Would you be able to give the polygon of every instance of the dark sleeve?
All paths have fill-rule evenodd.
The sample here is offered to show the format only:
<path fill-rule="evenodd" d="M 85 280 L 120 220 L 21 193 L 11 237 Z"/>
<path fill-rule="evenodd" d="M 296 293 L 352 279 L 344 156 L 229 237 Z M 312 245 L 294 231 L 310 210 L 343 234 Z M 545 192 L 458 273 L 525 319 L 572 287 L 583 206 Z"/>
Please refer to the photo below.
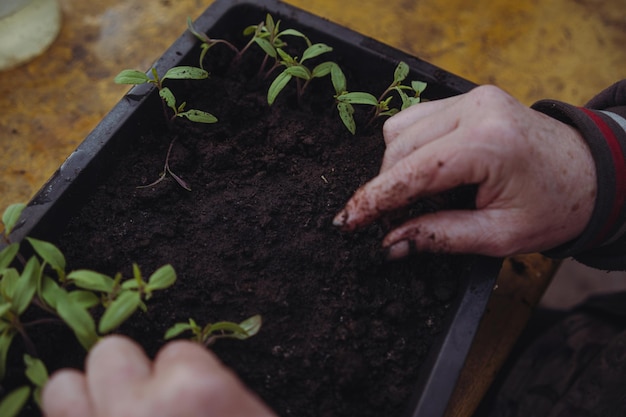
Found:
<path fill-rule="evenodd" d="M 554 100 L 542 100 L 532 105 L 532 108 L 577 128 L 581 132 L 589 147 L 595 162 L 598 186 L 596 201 L 590 222 L 579 237 L 545 253 L 549 257 L 562 258 L 572 256 L 581 262 L 596 268 L 612 270 L 626 270 L 626 80 L 622 80 L 600 93 L 583 107 L 578 107 Z"/>

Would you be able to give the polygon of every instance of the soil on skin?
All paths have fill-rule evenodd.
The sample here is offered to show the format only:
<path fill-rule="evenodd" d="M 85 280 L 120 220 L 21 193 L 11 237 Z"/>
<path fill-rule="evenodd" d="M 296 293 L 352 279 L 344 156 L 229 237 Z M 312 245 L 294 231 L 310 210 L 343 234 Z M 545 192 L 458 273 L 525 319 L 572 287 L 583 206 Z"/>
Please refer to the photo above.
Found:
<path fill-rule="evenodd" d="M 156 294 L 148 303 L 148 313 L 139 312 L 119 330 L 139 341 L 151 356 L 164 344 L 163 334 L 172 324 L 193 318 L 200 323 L 224 320 L 239 321 L 258 313 L 264 317 L 260 334 L 246 341 L 221 340 L 211 349 L 281 416 L 400 416 L 408 404 L 422 362 L 458 292 L 458 280 L 469 264 L 466 258 L 438 255 L 416 254 L 406 261 L 386 262 L 380 243 L 391 221 L 384 221 L 356 233 L 341 233 L 331 222 L 355 189 L 377 174 L 384 150 L 380 123 L 360 128 L 356 137 L 343 128 L 334 108 L 329 80 L 316 80 L 299 102 L 290 84 L 271 109 L 264 98 L 270 81 L 255 76 L 256 70 L 246 72 L 213 68 L 210 80 L 170 83 L 172 90 L 192 107 L 209 111 L 220 119 L 216 125 L 201 125 L 178 119 L 170 131 L 162 126 L 161 114 L 151 114 L 158 126 L 151 132 L 127 139 L 129 149 L 112 163 L 112 170 L 102 184 L 94 184 L 95 191 L 57 243 L 66 255 L 69 269 L 89 268 L 110 274 L 120 271 L 130 277 L 132 262 L 138 263 L 146 276 L 164 263 L 172 263 L 179 277 L 173 288 Z M 56 327 L 54 335 L 35 335 L 35 341 L 47 346 L 44 354 L 52 369 L 67 365 L 82 366 L 83 354 L 70 335 Z M 137 188 L 158 178 L 169 145 L 176 137 L 169 166 L 193 188 L 186 192 L 169 177 L 156 186 Z M 432 210 L 432 203 L 418 203 L 413 210 Z"/>

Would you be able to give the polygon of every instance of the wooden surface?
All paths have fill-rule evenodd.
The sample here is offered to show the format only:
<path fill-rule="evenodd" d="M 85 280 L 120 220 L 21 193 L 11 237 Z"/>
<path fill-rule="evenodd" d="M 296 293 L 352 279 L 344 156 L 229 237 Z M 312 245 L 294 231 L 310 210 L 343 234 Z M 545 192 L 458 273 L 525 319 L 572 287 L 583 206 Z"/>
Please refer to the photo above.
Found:
<path fill-rule="evenodd" d="M 292 4 L 413 54 L 477 83 L 494 83 L 528 104 L 541 98 L 555 98 L 581 105 L 599 90 L 624 76 L 626 56 L 622 48 L 626 42 L 626 11 L 621 0 L 566 0 L 515 2 L 508 0 L 479 1 L 451 0 L 444 2 L 433 0 L 408 1 L 400 0 L 287 0 Z M 127 87 L 113 84 L 112 77 L 126 67 L 146 69 L 184 30 L 186 16 L 197 17 L 211 2 L 196 0 L 91 0 L 59 0 L 64 14 L 63 28 L 55 43 L 41 56 L 27 64 L 0 74 L 0 210 L 14 202 L 25 202 L 29 199 L 126 91 Z M 534 253 L 506 261 L 449 411 L 448 416 L 470 416 L 499 368 L 557 267 L 556 263 Z"/>

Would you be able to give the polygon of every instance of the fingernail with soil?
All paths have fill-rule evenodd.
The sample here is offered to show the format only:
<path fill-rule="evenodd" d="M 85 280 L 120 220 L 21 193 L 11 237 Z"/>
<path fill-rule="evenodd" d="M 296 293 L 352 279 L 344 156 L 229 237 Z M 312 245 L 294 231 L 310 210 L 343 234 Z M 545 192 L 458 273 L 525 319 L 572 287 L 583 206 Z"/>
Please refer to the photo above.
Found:
<path fill-rule="evenodd" d="M 346 225 L 348 219 L 348 215 L 347 210 L 343 209 L 335 216 L 333 220 L 333 224 L 334 226 L 343 227 Z"/>
<path fill-rule="evenodd" d="M 387 252 L 387 256 L 386 256 L 388 260 L 395 260 L 400 259 L 406 257 L 409 253 L 411 249 L 409 241 L 405 240 L 402 240 L 397 242 L 386 248 Z"/>

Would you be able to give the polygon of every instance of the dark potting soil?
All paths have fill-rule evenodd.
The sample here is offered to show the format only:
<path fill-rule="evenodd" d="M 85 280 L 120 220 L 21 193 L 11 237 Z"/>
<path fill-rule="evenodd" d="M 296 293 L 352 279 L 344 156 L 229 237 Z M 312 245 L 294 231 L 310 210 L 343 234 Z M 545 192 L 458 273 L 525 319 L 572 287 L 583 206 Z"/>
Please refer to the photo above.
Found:
<path fill-rule="evenodd" d="M 200 323 L 223 320 L 240 321 L 256 313 L 264 316 L 260 334 L 246 341 L 220 340 L 211 349 L 281 416 L 400 416 L 409 402 L 421 364 L 435 337 L 442 331 L 447 313 L 458 292 L 458 280 L 468 266 L 469 258 L 444 255 L 417 254 L 405 261 L 387 262 L 379 244 L 389 226 L 386 221 L 352 234 L 341 233 L 331 221 L 353 192 L 377 173 L 384 150 L 380 121 L 363 128 L 354 137 L 343 127 L 334 107 L 329 80 L 315 80 L 300 101 L 290 84 L 271 108 L 264 99 L 270 81 L 236 69 L 213 68 L 208 81 L 171 81 L 170 88 L 190 106 L 216 114 L 220 122 L 207 126 L 178 119 L 170 130 L 165 127 L 160 113 L 151 114 L 157 128 L 143 135 L 126 138 L 127 150 L 111 162 L 111 168 L 57 243 L 67 257 L 69 269 L 89 268 L 113 275 L 119 270 L 130 277 L 132 262 L 137 262 L 146 276 L 165 263 L 173 264 L 179 279 L 172 288 L 156 294 L 148 303 L 148 313 L 138 312 L 118 330 L 138 340 L 152 356 L 164 343 L 163 334 L 172 324 L 193 318 Z M 36 335 L 46 348 L 45 355 L 51 368 L 82 365 L 83 354 L 71 335 L 56 328 L 53 336 Z M 138 188 L 157 179 L 170 143 L 175 137 L 169 167 L 192 187 L 191 193 L 181 188 L 171 177 L 154 186 Z M 416 203 L 414 211 L 432 210 L 432 203 Z M 462 197 L 447 196 L 447 204 L 465 204 Z"/>

